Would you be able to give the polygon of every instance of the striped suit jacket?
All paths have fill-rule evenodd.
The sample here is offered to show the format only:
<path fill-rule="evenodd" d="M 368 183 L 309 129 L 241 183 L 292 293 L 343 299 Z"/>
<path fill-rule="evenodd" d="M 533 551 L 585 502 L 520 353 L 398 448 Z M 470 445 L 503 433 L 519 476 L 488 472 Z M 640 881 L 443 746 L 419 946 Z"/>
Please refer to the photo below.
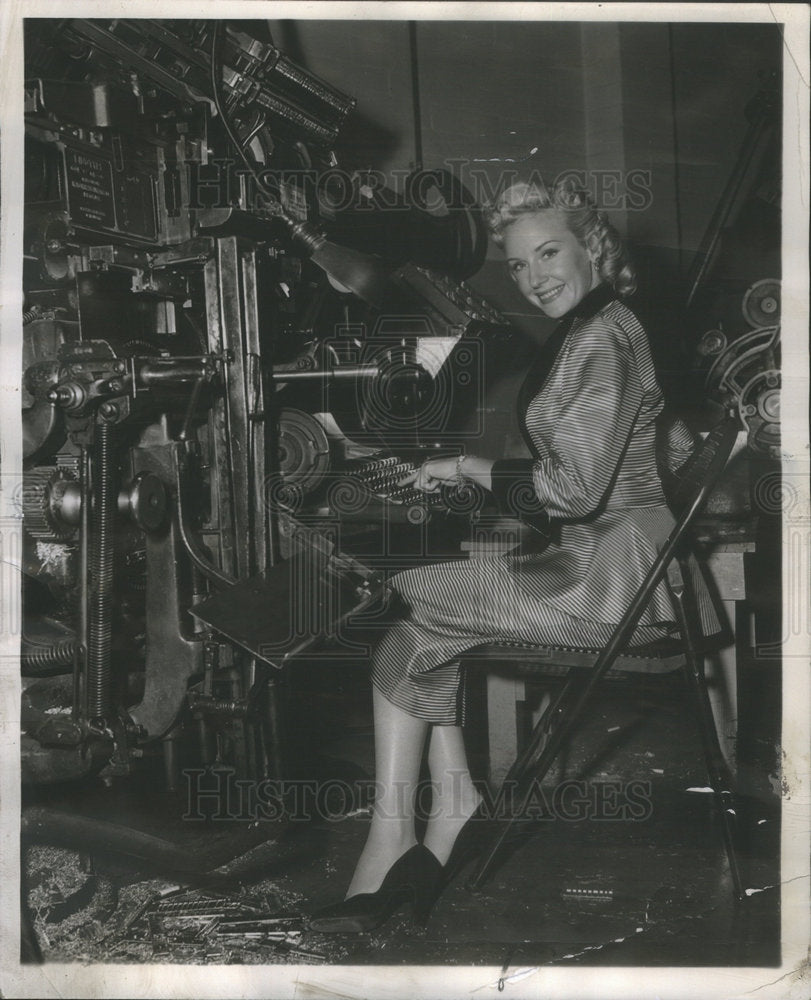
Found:
<path fill-rule="evenodd" d="M 519 585 L 534 597 L 572 615 L 601 622 L 617 622 L 627 608 L 674 523 L 663 492 L 656 456 L 657 420 L 664 407 L 663 394 L 657 380 L 646 332 L 628 307 L 612 298 L 590 315 L 575 317 L 544 383 L 529 404 L 524 422 L 536 456 L 530 463 L 531 505 L 540 505 L 556 527 L 554 541 L 539 554 L 509 557 Z M 662 583 L 641 620 L 643 626 L 673 621 L 674 615 L 667 589 Z M 693 439 L 683 424 L 668 437 L 685 458 Z M 521 509 L 522 497 L 513 495 L 510 506 Z M 513 489 L 520 489 L 521 478 L 512 482 Z"/>

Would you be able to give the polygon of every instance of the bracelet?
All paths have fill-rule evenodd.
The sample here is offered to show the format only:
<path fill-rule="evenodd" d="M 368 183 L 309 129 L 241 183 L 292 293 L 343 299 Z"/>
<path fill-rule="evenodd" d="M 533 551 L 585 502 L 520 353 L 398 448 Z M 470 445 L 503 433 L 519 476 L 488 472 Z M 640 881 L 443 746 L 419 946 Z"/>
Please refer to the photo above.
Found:
<path fill-rule="evenodd" d="M 455 476 L 457 489 L 462 489 L 465 484 L 465 479 L 462 470 L 463 463 L 466 456 L 464 454 L 460 454 L 456 459 Z"/>

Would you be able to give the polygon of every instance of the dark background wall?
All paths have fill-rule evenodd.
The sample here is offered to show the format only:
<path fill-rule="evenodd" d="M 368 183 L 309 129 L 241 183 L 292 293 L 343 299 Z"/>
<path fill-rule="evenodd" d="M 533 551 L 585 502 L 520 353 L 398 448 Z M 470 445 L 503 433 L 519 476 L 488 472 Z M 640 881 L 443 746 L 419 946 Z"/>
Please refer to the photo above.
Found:
<path fill-rule="evenodd" d="M 621 196 L 612 215 L 619 227 L 672 271 L 674 280 L 685 274 L 735 162 L 748 125 L 743 109 L 759 89 L 759 73 L 780 69 L 782 43 L 777 25 L 734 23 L 499 22 L 421 21 L 415 27 L 423 164 L 429 168 L 451 163 L 484 198 L 512 171 L 538 169 L 548 179 L 565 170 L 619 171 L 619 185 L 609 177 L 606 193 Z M 269 22 L 277 45 L 319 75 L 358 98 L 358 109 L 342 141 L 341 164 L 348 168 L 373 168 L 386 172 L 413 169 L 416 161 L 409 26 L 405 21 L 312 21 Z M 521 327 L 542 332 L 548 324 L 531 313 L 504 273 L 493 249 L 486 264 L 472 282 Z M 650 192 L 642 204 L 622 204 L 625 179 L 630 176 Z"/>

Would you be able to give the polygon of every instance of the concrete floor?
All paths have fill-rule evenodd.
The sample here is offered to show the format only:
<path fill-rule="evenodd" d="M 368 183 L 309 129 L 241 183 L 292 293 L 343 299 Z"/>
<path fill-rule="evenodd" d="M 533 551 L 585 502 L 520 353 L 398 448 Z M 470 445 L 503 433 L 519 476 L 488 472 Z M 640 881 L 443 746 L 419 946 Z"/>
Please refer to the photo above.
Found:
<path fill-rule="evenodd" d="M 733 906 L 727 862 L 706 781 L 698 737 L 687 715 L 684 693 L 677 685 L 658 691 L 607 689 L 590 713 L 575 745 L 544 786 L 548 803 L 563 780 L 575 779 L 590 803 L 624 801 L 631 780 L 645 801 L 644 815 L 622 819 L 605 807 L 577 820 L 558 816 L 526 825 L 493 877 L 480 890 L 470 890 L 464 871 L 439 899 L 425 929 L 413 927 L 403 911 L 371 935 L 321 935 L 297 921 L 285 942 L 218 934 L 216 916 L 167 920 L 158 897 L 181 885 L 169 899 L 211 910 L 226 900 L 252 908 L 253 914 L 283 913 L 295 919 L 342 897 L 370 820 L 367 793 L 374 768 L 367 688 L 355 682 L 328 686 L 292 739 L 309 747 L 298 759 L 302 774 L 334 788 L 326 809 L 300 808 L 301 818 L 267 819 L 248 807 L 239 820 L 191 820 L 187 787 L 173 794 L 161 790 L 158 768 L 112 786 L 57 787 L 28 796 L 27 803 L 69 809 L 126 825 L 177 843 L 202 868 L 214 868 L 234 881 L 213 888 L 194 880 L 96 846 L 82 854 L 61 846 L 28 847 L 27 886 L 32 923 L 45 961 L 265 963 L 529 965 L 550 964 L 662 966 L 724 965 L 761 966 L 779 965 L 779 778 L 770 772 L 768 756 L 746 769 L 738 807 L 740 861 L 745 887 L 754 890 L 743 906 Z M 483 773 L 482 740 L 471 739 L 473 770 Z"/>

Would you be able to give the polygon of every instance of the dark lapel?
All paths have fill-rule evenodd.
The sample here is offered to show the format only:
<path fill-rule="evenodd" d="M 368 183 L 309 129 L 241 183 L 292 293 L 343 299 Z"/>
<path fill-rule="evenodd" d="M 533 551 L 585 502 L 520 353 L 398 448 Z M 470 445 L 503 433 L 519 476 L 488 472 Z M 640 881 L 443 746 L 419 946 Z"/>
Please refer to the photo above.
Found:
<path fill-rule="evenodd" d="M 518 394 L 517 404 L 519 424 L 525 441 L 534 455 L 535 449 L 526 430 L 525 417 L 529 404 L 542 388 L 553 366 L 562 345 L 576 320 L 588 320 L 617 297 L 611 285 L 601 284 L 586 294 L 577 305 L 562 317 L 553 332 L 544 344 L 530 368 Z"/>

